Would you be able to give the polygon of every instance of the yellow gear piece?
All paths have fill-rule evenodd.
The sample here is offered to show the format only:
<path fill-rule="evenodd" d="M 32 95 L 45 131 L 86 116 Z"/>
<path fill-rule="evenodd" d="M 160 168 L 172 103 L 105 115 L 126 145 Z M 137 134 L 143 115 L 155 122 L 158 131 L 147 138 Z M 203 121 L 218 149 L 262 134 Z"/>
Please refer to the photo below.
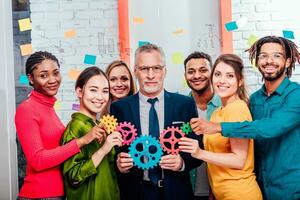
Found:
<path fill-rule="evenodd" d="M 118 124 L 117 121 L 117 119 L 112 115 L 106 114 L 108 115 L 103 116 L 100 120 L 100 123 L 105 125 L 106 130 L 108 134 L 110 134 L 114 131 L 115 131 L 116 128 Z"/>

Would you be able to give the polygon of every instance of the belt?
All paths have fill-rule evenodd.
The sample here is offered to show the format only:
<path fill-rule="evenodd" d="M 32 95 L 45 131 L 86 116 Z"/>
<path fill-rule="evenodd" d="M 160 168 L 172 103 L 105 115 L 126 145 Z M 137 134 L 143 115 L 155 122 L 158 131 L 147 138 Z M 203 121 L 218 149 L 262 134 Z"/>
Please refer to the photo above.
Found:
<path fill-rule="evenodd" d="M 142 184 L 149 185 L 160 188 L 163 188 L 164 186 L 164 180 L 162 179 L 160 180 L 158 180 L 157 184 L 154 184 L 153 182 L 145 180 L 142 181 Z"/>

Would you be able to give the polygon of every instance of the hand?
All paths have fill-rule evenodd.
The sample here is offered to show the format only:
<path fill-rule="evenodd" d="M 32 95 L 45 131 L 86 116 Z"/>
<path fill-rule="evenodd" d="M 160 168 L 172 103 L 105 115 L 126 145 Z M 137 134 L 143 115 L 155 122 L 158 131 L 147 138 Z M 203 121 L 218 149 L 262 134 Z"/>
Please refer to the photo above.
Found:
<path fill-rule="evenodd" d="M 105 128 L 105 126 L 101 124 L 94 126 L 88 133 L 81 137 L 82 138 L 77 139 L 77 144 L 79 148 L 80 148 L 88 144 L 94 140 L 96 139 L 99 143 L 102 143 L 106 138 L 107 134 Z"/>
<path fill-rule="evenodd" d="M 202 150 L 200 149 L 198 140 L 193 139 L 185 137 L 181 137 L 179 143 L 179 147 L 180 151 L 188 153 L 190 153 L 192 157 L 197 158 L 200 154 Z"/>
<path fill-rule="evenodd" d="M 167 154 L 169 155 L 166 155 L 162 156 L 159 164 L 162 169 L 166 169 L 174 171 L 178 171 L 182 168 L 183 162 L 183 160 L 179 154 L 177 155 Z"/>
<path fill-rule="evenodd" d="M 104 152 L 106 154 L 110 152 L 112 148 L 113 147 L 117 145 L 117 146 L 121 146 L 123 141 L 121 134 L 118 132 L 113 132 L 109 135 L 108 135 L 102 147 L 101 148 Z"/>
<path fill-rule="evenodd" d="M 193 131 L 195 133 L 198 135 L 203 134 L 210 134 L 221 133 L 222 130 L 221 127 L 220 123 L 214 123 L 203 119 L 197 118 L 193 118 L 190 120 L 190 124 Z"/>
<path fill-rule="evenodd" d="M 117 155 L 117 161 L 116 159 L 117 166 L 120 172 L 123 173 L 128 173 L 129 171 L 133 166 L 133 160 L 130 155 L 130 154 L 123 152 L 122 152 Z"/>

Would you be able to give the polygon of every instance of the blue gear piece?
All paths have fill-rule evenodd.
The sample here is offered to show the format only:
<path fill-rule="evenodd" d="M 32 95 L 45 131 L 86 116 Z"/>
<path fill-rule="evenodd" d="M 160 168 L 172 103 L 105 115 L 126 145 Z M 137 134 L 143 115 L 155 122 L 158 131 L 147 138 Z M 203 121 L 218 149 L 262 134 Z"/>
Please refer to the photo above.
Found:
<path fill-rule="evenodd" d="M 137 138 L 136 138 L 131 144 L 129 148 L 129 153 L 133 159 L 134 165 L 141 169 L 146 170 L 153 167 L 157 165 L 162 155 L 163 154 L 162 149 L 158 140 L 150 136 L 141 136 Z"/>

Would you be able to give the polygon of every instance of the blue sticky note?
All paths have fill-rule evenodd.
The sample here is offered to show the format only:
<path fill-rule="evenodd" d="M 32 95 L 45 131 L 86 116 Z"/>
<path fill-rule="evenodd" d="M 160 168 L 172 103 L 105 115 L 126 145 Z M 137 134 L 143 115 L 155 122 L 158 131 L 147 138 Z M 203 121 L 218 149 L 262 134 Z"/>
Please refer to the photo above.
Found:
<path fill-rule="evenodd" d="M 283 34 L 284 38 L 291 39 L 295 39 L 294 36 L 294 32 L 292 31 L 287 30 L 283 30 Z"/>
<path fill-rule="evenodd" d="M 139 41 L 138 43 L 138 47 L 140 47 L 146 44 L 150 44 L 150 42 L 146 41 Z"/>
<path fill-rule="evenodd" d="M 237 23 L 234 21 L 232 21 L 227 23 L 226 22 L 225 26 L 227 30 L 228 31 L 232 31 L 238 29 Z"/>
<path fill-rule="evenodd" d="M 86 54 L 84 60 L 84 64 L 88 64 L 95 65 L 96 61 L 96 56 L 94 55 L 90 55 Z"/>
<path fill-rule="evenodd" d="M 27 76 L 25 74 L 21 74 L 19 78 L 19 81 L 21 85 L 28 85 L 29 83 Z"/>

